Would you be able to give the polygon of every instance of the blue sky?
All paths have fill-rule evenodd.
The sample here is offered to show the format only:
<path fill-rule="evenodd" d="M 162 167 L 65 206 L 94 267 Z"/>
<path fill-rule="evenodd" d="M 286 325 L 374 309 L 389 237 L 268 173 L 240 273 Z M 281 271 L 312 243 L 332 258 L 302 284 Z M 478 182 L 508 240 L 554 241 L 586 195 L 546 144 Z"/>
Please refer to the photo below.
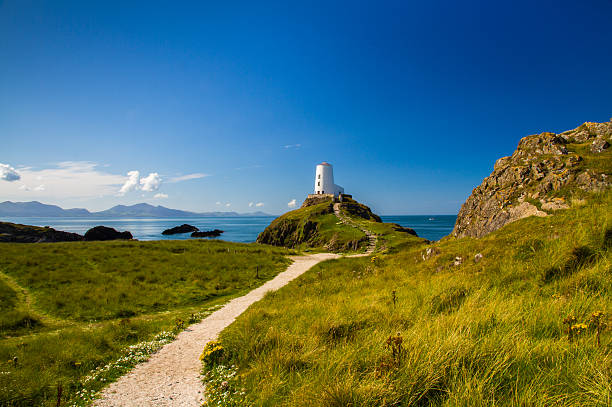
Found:
<path fill-rule="evenodd" d="M 578 2 L 475 2 L 471 1 L 329 2 L 80 2 L 0 0 L 0 160 L 6 172 L 15 170 L 20 179 L 0 180 L 0 200 L 37 200 L 62 206 L 105 209 L 116 204 L 143 202 L 196 211 L 220 210 L 284 212 L 294 198 L 299 204 L 313 188 L 315 164 L 325 160 L 334 164 L 336 183 L 381 214 L 455 214 L 470 193 L 491 171 L 496 158 L 511 154 L 522 136 L 543 131 L 564 131 L 587 121 L 608 121 L 612 116 L 612 2 L 601 0 Z"/>

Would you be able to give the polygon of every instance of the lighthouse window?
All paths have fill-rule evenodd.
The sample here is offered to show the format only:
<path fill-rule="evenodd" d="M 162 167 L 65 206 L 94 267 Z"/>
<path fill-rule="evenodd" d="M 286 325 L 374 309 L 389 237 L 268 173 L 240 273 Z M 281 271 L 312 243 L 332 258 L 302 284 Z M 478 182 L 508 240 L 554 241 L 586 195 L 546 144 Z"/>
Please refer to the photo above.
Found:
<path fill-rule="evenodd" d="M 317 185 L 320 186 L 320 182 L 318 182 Z"/>
<path fill-rule="evenodd" d="M 320 173 L 319 175 L 318 173 L 318 179 L 322 178 L 321 177 Z"/>

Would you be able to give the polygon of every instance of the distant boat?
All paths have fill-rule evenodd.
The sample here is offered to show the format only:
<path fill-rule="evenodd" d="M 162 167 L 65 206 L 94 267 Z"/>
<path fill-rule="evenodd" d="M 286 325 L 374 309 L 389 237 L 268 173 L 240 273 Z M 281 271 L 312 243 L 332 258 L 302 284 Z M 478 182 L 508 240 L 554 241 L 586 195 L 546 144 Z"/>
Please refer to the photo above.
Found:
<path fill-rule="evenodd" d="M 436 219 L 432 217 L 431 217 L 427 220 L 432 221 Z"/>

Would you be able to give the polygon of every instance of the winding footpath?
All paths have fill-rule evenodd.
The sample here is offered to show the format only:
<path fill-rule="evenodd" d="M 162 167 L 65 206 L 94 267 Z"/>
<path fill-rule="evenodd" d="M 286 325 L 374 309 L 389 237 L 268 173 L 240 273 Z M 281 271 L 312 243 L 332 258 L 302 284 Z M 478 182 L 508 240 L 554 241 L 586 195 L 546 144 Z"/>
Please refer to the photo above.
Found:
<path fill-rule="evenodd" d="M 243 296 L 234 299 L 198 323 L 191 325 L 178 335 L 176 339 L 151 356 L 149 360 L 137 366 L 128 373 L 102 391 L 100 397 L 92 405 L 100 407 L 172 406 L 191 407 L 200 406 L 204 401 L 204 386 L 200 375 L 201 367 L 199 356 L 206 343 L 216 339 L 220 332 L 230 324 L 251 305 L 262 298 L 269 291 L 277 290 L 302 274 L 321 261 L 339 258 L 339 254 L 320 253 L 311 255 L 290 257 L 294 261 L 285 271 L 280 273 L 273 279 Z M 376 250 L 377 236 L 368 230 L 359 226 L 341 213 L 339 204 L 334 204 L 334 212 L 340 222 L 363 231 L 368 238 L 369 242 L 366 252 L 348 257 L 368 256 Z"/>
<path fill-rule="evenodd" d="M 340 207 L 340 203 L 336 203 L 333 205 L 334 213 L 336 216 L 342 223 L 360 230 L 365 234 L 369 241 L 368 246 L 365 253 L 357 256 L 367 256 L 373 253 L 376 249 L 377 239 L 377 235 L 355 223 L 349 218 L 342 214 Z"/>
<path fill-rule="evenodd" d="M 94 406 L 114 407 L 125 406 L 200 406 L 204 400 L 204 388 L 200 374 L 201 364 L 199 357 L 206 343 L 217 338 L 218 334 L 231 323 L 252 304 L 262 298 L 266 292 L 279 289 L 308 270 L 319 262 L 341 257 L 337 254 L 325 253 L 291 257 L 293 262 L 285 271 L 280 273 L 273 279 L 243 296 L 234 299 L 199 323 L 191 325 L 173 341 L 151 356 L 149 360 L 136 366 L 132 371 L 107 387 L 101 394 L 101 398 L 94 402 Z"/>

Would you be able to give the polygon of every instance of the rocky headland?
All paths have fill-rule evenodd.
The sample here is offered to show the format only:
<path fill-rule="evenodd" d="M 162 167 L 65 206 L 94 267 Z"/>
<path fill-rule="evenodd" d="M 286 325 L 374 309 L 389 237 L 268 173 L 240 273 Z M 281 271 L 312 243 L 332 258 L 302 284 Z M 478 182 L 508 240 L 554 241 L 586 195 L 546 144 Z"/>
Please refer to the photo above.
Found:
<path fill-rule="evenodd" d="M 112 228 L 102 226 L 98 226 L 90 229 L 84 235 L 56 230 L 50 227 L 42 227 L 4 222 L 0 222 L 0 242 L 27 243 L 71 242 L 74 241 L 92 241 L 115 240 L 129 240 L 133 238 L 129 231 L 119 232 Z"/>
<path fill-rule="evenodd" d="M 0 242 L 30 243 L 47 242 L 82 241 L 84 236 L 74 233 L 59 231 L 49 227 L 41 227 L 4 222 L 0 222 Z"/>
<path fill-rule="evenodd" d="M 603 123 L 587 122 L 576 128 L 559 134 L 547 132 L 528 136 L 521 139 L 516 150 L 511 156 L 498 159 L 491 174 L 476 188 L 461 207 L 452 235 L 456 237 L 481 237 L 509 223 L 528 216 L 546 216 L 554 211 L 569 208 L 573 199 L 577 200 L 589 193 L 600 191 L 610 186 L 612 177 L 612 152 L 609 147 L 612 142 L 612 121 Z"/>
<path fill-rule="evenodd" d="M 329 197 L 321 197 L 311 196 L 305 200 L 300 208 L 286 213 L 273 221 L 257 238 L 257 242 L 267 244 L 292 248 L 299 247 L 318 248 L 334 252 L 340 252 L 356 250 L 366 247 L 369 243 L 368 236 L 360 232 L 356 234 L 355 227 L 347 226 L 334 213 L 334 201 Z M 382 224 L 381 218 L 371 211 L 369 207 L 350 198 L 343 198 L 342 202 L 336 204 L 338 209 L 348 218 L 355 222 L 367 222 L 372 224 L 385 225 L 389 231 L 403 233 L 416 236 L 414 230 L 395 224 Z"/>

